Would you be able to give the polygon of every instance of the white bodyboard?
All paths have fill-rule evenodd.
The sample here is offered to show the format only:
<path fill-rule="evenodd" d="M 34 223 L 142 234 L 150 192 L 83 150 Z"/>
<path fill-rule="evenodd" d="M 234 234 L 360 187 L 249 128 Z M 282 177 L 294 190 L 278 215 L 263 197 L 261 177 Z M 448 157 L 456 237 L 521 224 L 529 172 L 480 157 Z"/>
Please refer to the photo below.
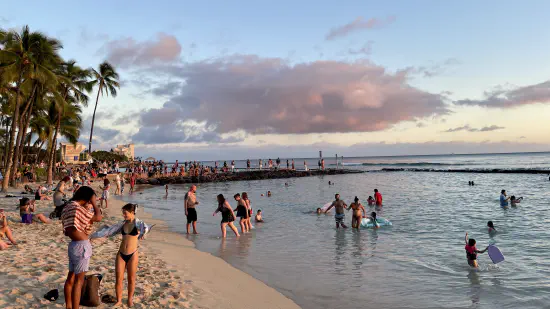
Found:
<path fill-rule="evenodd" d="M 321 209 L 322 212 L 324 212 L 331 206 L 333 202 L 328 202 L 330 203 L 325 204 Z"/>

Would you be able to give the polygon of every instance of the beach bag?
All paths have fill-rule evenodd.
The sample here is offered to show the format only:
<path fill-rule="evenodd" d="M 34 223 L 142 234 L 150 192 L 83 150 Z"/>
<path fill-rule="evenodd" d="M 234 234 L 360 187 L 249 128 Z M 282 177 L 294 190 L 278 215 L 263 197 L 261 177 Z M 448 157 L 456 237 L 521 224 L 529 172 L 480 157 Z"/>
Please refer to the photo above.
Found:
<path fill-rule="evenodd" d="M 101 299 L 99 293 L 100 283 L 102 279 L 102 275 L 98 274 L 95 274 L 86 276 L 85 277 L 84 283 L 82 288 L 80 304 L 83 306 L 92 307 L 98 307 L 101 303 Z"/>

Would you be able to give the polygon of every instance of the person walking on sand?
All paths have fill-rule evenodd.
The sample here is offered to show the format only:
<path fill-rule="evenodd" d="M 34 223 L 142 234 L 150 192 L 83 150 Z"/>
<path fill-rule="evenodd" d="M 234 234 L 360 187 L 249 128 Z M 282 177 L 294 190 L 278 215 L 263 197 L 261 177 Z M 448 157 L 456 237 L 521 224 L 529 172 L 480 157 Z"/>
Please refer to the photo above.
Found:
<path fill-rule="evenodd" d="M 350 208 L 349 206 L 348 211 L 351 209 L 353 210 L 352 221 L 352 228 L 354 228 L 359 229 L 361 222 L 362 218 L 363 218 L 366 211 L 364 207 L 359 201 L 358 197 L 356 195 L 354 201 L 354 202 L 350 204 Z"/>
<path fill-rule="evenodd" d="M 374 197 L 376 206 L 382 206 L 383 199 L 381 193 L 377 190 L 379 189 L 374 189 Z"/>
<path fill-rule="evenodd" d="M 120 172 L 117 172 L 115 180 L 116 184 L 116 188 L 115 195 L 121 195 L 121 183 Z"/>
<path fill-rule="evenodd" d="M 135 172 L 131 174 L 130 179 L 130 193 L 131 195 L 134 191 L 134 189 L 136 181 L 137 176 Z"/>
<path fill-rule="evenodd" d="M 187 218 L 187 227 L 186 225 L 187 234 L 190 234 L 190 227 L 192 223 L 193 229 L 193 234 L 198 234 L 196 226 L 197 220 L 197 213 L 195 208 L 199 203 L 196 198 L 196 193 L 197 187 L 193 184 L 188 191 L 185 196 L 185 214 Z"/>
<path fill-rule="evenodd" d="M 100 199 L 100 208 L 102 207 L 103 203 L 104 200 L 105 202 L 105 207 L 107 210 L 108 206 L 108 202 L 110 191 L 109 193 L 110 187 L 110 182 L 106 177 L 104 180 L 104 186 L 99 186 L 99 187 L 102 191 L 103 189 L 102 196 Z"/>
<path fill-rule="evenodd" d="M 213 214 L 214 217 L 218 212 L 222 212 L 222 219 L 220 224 L 223 238 L 226 238 L 226 226 L 229 225 L 232 230 L 238 238 L 240 235 L 237 229 L 233 223 L 235 219 L 235 215 L 230 205 L 226 200 L 222 193 L 217 196 L 218 207 Z"/>
<path fill-rule="evenodd" d="M 86 273 L 89 269 L 89 264 L 92 253 L 92 247 L 89 240 L 93 222 L 100 222 L 102 219 L 102 213 L 96 202 L 96 194 L 94 190 L 87 186 L 82 186 L 74 195 L 70 202 L 64 208 L 62 212 L 61 217 L 64 235 L 68 236 L 71 240 L 68 246 L 69 270 L 64 287 L 65 300 L 67 309 L 78 309 L 80 304 L 81 293 Z"/>
<path fill-rule="evenodd" d="M 335 217 L 336 225 L 337 230 L 340 226 L 340 224 L 343 228 L 347 228 L 347 227 L 344 223 L 345 215 L 344 210 L 347 209 L 347 204 L 341 200 L 340 201 L 340 196 L 339 194 L 335 194 L 335 200 L 327 209 L 324 213 L 326 214 L 330 209 L 334 207 L 336 211 Z"/>

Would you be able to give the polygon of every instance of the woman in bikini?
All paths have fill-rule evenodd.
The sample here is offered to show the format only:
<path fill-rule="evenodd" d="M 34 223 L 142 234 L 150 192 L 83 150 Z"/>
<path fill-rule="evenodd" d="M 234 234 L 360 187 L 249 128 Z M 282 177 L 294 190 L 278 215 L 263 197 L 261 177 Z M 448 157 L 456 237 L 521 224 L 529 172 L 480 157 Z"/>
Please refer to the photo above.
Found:
<path fill-rule="evenodd" d="M 235 215 L 230 205 L 226 200 L 222 194 L 217 195 L 218 207 L 213 214 L 214 217 L 218 212 L 222 212 L 222 219 L 220 224 L 223 238 L 226 238 L 226 228 L 228 224 L 237 237 L 240 236 L 237 229 L 233 223 L 235 219 Z"/>
<path fill-rule="evenodd" d="M 357 228 L 358 230 L 361 224 L 361 221 L 364 216 L 364 214 L 366 211 L 364 207 L 359 201 L 358 197 L 356 196 L 353 203 L 351 203 L 349 209 L 348 207 L 348 211 L 353 208 L 352 224 L 352 228 Z"/>
<path fill-rule="evenodd" d="M 150 230 L 152 226 L 148 226 L 142 221 L 135 217 L 135 213 L 137 208 L 137 204 L 127 204 L 122 207 L 122 214 L 125 221 L 110 227 L 106 227 L 93 234 L 90 238 L 93 239 L 112 236 L 120 233 L 122 236 L 122 241 L 116 256 L 115 261 L 116 285 L 115 284 L 117 302 L 114 306 L 122 305 L 122 292 L 124 276 L 124 272 L 127 271 L 128 287 L 128 297 L 127 306 L 133 307 L 133 299 L 136 282 L 136 274 L 139 256 L 138 251 L 138 244 Z"/>

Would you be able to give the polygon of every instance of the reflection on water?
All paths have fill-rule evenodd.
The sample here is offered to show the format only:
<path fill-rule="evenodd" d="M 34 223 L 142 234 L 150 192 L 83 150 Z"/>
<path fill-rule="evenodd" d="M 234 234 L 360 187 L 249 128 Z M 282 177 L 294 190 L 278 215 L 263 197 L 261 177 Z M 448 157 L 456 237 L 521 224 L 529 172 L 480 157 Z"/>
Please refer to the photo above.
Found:
<path fill-rule="evenodd" d="M 211 184 L 200 184 L 198 191 L 199 235 L 190 237 L 199 249 L 218 256 L 240 269 L 276 288 L 305 308 L 532 308 L 543 308 L 550 300 L 550 258 L 548 242 L 550 238 L 550 210 L 547 206 L 550 199 L 550 183 L 546 175 L 457 174 L 400 172 L 396 173 L 378 173 Z M 332 200 L 337 191 L 348 204 L 356 194 L 364 204 L 375 187 L 384 195 L 384 205 L 381 209 L 367 208 L 392 221 L 394 226 L 377 229 L 336 230 L 333 215 L 315 215 L 314 210 Z M 211 217 L 216 207 L 216 195 L 220 193 L 229 196 L 242 191 L 248 191 L 254 210 L 261 209 L 266 222 L 237 240 L 230 231 L 226 240 L 220 238 L 220 217 Z M 187 188 L 173 185 L 167 199 L 161 186 L 127 198 L 143 204 L 154 216 L 166 220 L 176 231 L 185 232 L 183 197 Z M 486 254 L 479 254 L 480 270 L 471 270 L 467 264 L 464 251 L 464 234 L 467 230 L 477 241 L 479 249 L 492 243 L 497 244 L 506 257 L 506 261 L 494 267 Z M 498 204 L 499 192 L 503 189 L 517 196 L 524 196 L 525 200 L 515 208 L 501 209 Z M 486 225 L 489 220 L 495 223 L 497 233 L 489 236 Z M 489 160 L 509 163 L 513 155 Z M 273 192 L 271 199 L 260 195 L 268 190 Z M 475 164 L 476 158 L 460 158 L 465 161 Z M 469 180 L 475 180 L 476 186 L 468 186 Z M 350 212 L 346 217 L 346 224 L 352 219 Z M 328 180 L 334 181 L 336 185 L 328 187 Z"/>

